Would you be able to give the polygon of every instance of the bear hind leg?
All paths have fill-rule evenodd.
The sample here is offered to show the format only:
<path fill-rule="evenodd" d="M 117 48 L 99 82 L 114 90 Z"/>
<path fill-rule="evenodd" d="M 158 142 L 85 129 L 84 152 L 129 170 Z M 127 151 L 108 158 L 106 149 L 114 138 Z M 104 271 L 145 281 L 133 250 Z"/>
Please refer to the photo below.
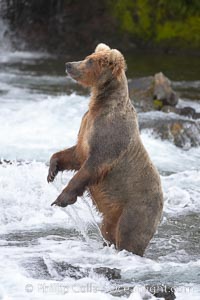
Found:
<path fill-rule="evenodd" d="M 116 246 L 116 238 L 115 240 L 116 232 L 116 224 L 113 224 L 109 222 L 109 221 L 104 218 L 104 219 L 101 226 L 101 232 L 104 239 L 109 243 L 107 243 L 110 247 L 112 243 L 113 244 Z"/>
<path fill-rule="evenodd" d="M 139 211 L 134 211 L 134 214 L 131 208 L 125 208 L 122 214 L 119 219 L 116 229 L 116 246 L 117 250 L 126 250 L 140 256 L 143 256 L 146 248 L 152 236 L 152 232 L 149 229 L 146 222 L 144 214 L 144 210 L 140 208 Z"/>

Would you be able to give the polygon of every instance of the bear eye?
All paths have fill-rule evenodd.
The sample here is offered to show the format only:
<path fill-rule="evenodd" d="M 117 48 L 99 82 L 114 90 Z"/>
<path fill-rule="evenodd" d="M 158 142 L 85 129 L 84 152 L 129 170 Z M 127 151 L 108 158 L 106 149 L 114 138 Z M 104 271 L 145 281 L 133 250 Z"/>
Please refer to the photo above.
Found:
<path fill-rule="evenodd" d="M 93 59 L 91 57 L 87 62 L 87 63 L 90 67 L 93 63 Z"/>

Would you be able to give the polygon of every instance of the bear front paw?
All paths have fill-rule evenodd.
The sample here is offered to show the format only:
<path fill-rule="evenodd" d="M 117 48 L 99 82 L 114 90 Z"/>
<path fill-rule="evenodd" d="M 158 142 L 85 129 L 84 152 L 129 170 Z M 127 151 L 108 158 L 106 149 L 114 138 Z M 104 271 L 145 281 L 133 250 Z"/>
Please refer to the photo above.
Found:
<path fill-rule="evenodd" d="M 74 194 L 69 192 L 63 191 L 58 197 L 51 205 L 51 206 L 56 205 L 62 207 L 66 207 L 68 205 L 74 204 L 77 200 L 77 196 Z"/>
<path fill-rule="evenodd" d="M 58 173 L 59 169 L 58 168 L 58 160 L 54 158 L 55 159 L 51 159 L 50 163 L 49 170 L 47 178 L 48 183 L 51 182 L 53 182 L 55 178 Z"/>

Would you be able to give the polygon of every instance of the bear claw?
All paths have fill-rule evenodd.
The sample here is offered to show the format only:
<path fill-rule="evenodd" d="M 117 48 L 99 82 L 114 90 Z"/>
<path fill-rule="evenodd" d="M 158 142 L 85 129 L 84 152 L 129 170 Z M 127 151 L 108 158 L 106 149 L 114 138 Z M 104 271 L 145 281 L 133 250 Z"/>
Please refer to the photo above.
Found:
<path fill-rule="evenodd" d="M 52 172 L 49 174 L 48 173 L 47 179 L 48 183 L 51 182 L 53 182 L 58 172 L 54 172 L 56 171 Z"/>
<path fill-rule="evenodd" d="M 50 183 L 48 182 L 53 182 L 55 178 L 58 173 L 58 164 L 56 159 L 52 160 L 50 163 L 49 172 L 47 178 L 47 182 Z"/>
<path fill-rule="evenodd" d="M 74 204 L 76 202 L 77 198 L 77 196 L 69 193 L 67 192 L 62 192 L 58 197 L 51 205 L 51 206 L 56 205 L 62 207 L 66 207 L 68 205 Z"/>

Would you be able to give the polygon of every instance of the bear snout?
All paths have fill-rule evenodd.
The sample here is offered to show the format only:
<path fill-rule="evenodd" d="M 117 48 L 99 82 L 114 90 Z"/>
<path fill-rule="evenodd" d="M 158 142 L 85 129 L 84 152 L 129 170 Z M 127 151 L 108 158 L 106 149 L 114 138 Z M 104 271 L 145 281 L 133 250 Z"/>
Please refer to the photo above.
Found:
<path fill-rule="evenodd" d="M 80 62 L 67 62 L 66 65 L 66 73 L 72 77 L 73 79 L 77 80 L 79 79 L 81 74 L 80 69 Z"/>
<path fill-rule="evenodd" d="M 71 70 L 72 72 L 72 63 L 68 62 L 65 64 L 66 68 L 66 72 L 69 73 L 70 73 Z"/>

